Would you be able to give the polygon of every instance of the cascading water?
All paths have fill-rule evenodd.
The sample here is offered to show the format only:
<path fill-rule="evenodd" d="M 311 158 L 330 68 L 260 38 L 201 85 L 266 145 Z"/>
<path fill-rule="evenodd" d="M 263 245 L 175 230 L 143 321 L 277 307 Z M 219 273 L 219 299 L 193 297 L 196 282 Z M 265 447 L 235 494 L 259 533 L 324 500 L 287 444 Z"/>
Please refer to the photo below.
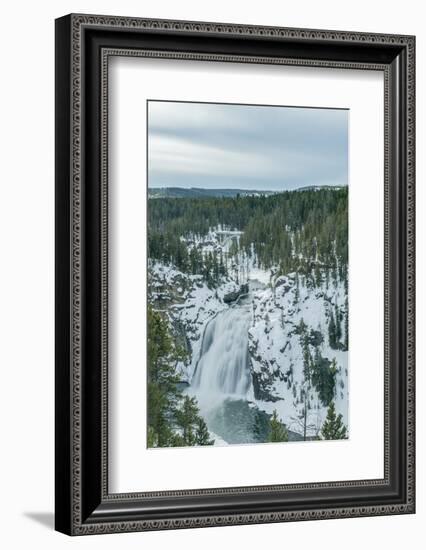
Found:
<path fill-rule="evenodd" d="M 251 317 L 250 308 L 246 306 L 234 306 L 218 314 L 207 326 L 204 334 L 200 358 L 191 385 L 200 402 L 216 400 L 222 396 L 246 396 L 251 383 L 249 370 L 248 343 L 248 331 Z"/>
<path fill-rule="evenodd" d="M 262 287 L 259 283 L 250 281 L 248 294 L 243 296 L 232 306 L 220 312 L 207 325 L 204 332 L 200 356 L 187 393 L 196 398 L 202 415 L 206 422 L 213 439 L 231 444 L 252 443 L 257 441 L 254 429 L 257 416 L 268 416 L 257 409 L 253 402 L 253 390 L 250 369 L 248 346 L 248 332 L 252 318 L 252 299 L 251 292 Z"/>

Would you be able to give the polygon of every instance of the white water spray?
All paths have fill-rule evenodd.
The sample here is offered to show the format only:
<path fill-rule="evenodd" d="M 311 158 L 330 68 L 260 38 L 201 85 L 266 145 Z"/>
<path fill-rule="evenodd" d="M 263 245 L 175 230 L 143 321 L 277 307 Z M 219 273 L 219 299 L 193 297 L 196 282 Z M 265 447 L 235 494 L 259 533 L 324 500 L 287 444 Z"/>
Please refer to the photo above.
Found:
<path fill-rule="evenodd" d="M 230 308 L 220 313 L 207 325 L 203 339 L 200 359 L 197 365 L 191 384 L 191 388 L 199 401 L 203 402 L 217 400 L 220 394 L 224 398 L 228 396 L 246 396 L 251 384 L 248 362 L 248 330 L 251 318 L 250 308 L 238 306 Z"/>

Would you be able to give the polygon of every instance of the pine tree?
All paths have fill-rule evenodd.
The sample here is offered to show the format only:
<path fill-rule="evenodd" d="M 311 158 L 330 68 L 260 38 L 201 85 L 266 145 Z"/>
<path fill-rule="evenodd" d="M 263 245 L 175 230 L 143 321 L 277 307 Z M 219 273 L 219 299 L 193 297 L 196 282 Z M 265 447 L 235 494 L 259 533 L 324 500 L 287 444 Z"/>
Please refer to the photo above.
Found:
<path fill-rule="evenodd" d="M 271 418 L 270 419 L 270 430 L 268 438 L 268 442 L 288 442 L 288 432 L 285 426 L 279 421 L 278 414 L 276 410 L 274 410 Z"/>
<path fill-rule="evenodd" d="M 343 422 L 341 414 L 336 415 L 335 407 L 334 402 L 331 402 L 328 408 L 327 415 L 326 419 L 322 427 L 321 431 L 321 435 L 322 439 L 327 440 L 338 440 L 347 438 L 347 429 Z"/>
<path fill-rule="evenodd" d="M 336 375 L 338 371 L 338 368 L 336 358 L 333 358 L 331 364 L 329 368 L 327 383 L 327 388 L 329 397 L 329 401 L 331 402 L 336 393 L 335 389 L 336 383 Z"/>
<path fill-rule="evenodd" d="M 322 276 L 318 261 L 315 264 L 315 284 L 318 288 L 321 285 L 322 281 Z"/>
<path fill-rule="evenodd" d="M 222 249 L 220 249 L 219 264 L 219 272 L 221 276 L 226 276 L 226 269 L 223 258 L 223 254 Z"/>
<path fill-rule="evenodd" d="M 302 422 L 303 430 L 303 439 L 305 442 L 307 437 L 308 419 L 308 409 L 307 405 L 309 398 L 309 393 L 310 387 L 309 385 L 305 385 L 305 387 L 301 389 L 301 401 L 303 404 L 303 408 L 302 413 L 300 416 L 300 421 Z"/>
<path fill-rule="evenodd" d="M 340 344 L 341 336 L 342 338 L 341 323 L 341 313 L 339 309 L 337 303 L 335 306 L 335 337 L 336 347 L 338 348 Z"/>
<path fill-rule="evenodd" d="M 147 444 L 148 448 L 158 447 L 158 438 L 156 433 L 153 427 L 152 426 L 148 426 L 147 435 Z"/>
<path fill-rule="evenodd" d="M 344 349 L 347 350 L 349 349 L 349 313 L 348 308 L 349 310 L 348 303 L 348 299 L 346 296 L 345 304 L 345 308 L 344 327 Z"/>
<path fill-rule="evenodd" d="M 302 344 L 303 358 L 303 372 L 305 381 L 310 381 L 311 375 L 311 365 L 312 361 L 308 341 L 308 336 L 306 332 L 301 336 L 302 340 L 301 346 Z"/>
<path fill-rule="evenodd" d="M 302 317 L 297 327 L 297 334 L 302 335 L 304 335 L 307 329 L 307 326 Z"/>
<path fill-rule="evenodd" d="M 196 430 L 195 426 L 198 420 L 198 408 L 194 397 L 185 396 L 184 398 L 182 407 L 176 411 L 176 419 L 177 425 L 181 428 L 183 441 L 184 446 L 192 446 L 196 444 Z"/>
<path fill-rule="evenodd" d="M 296 282 L 294 296 L 294 304 L 296 304 L 299 302 L 300 298 L 300 287 L 299 276 L 297 272 L 296 273 L 296 278 L 295 280 Z"/>
<path fill-rule="evenodd" d="M 157 446 L 162 447 L 170 445 L 173 436 L 172 421 L 181 396 L 181 392 L 178 387 L 179 379 L 175 371 L 176 361 L 181 358 L 180 353 L 176 347 L 169 332 L 166 320 L 149 306 L 148 313 L 148 401 L 147 413 L 148 419 L 148 446 Z"/>
<path fill-rule="evenodd" d="M 284 310 L 281 310 L 280 315 L 280 325 L 283 331 L 285 328 L 285 321 Z"/>
<path fill-rule="evenodd" d="M 330 319 L 328 327 L 329 337 L 329 344 L 332 349 L 336 349 L 336 325 L 333 313 L 331 310 L 330 315 Z"/>
<path fill-rule="evenodd" d="M 213 445 L 215 440 L 210 439 L 210 435 L 206 423 L 202 417 L 198 417 L 196 424 L 195 443 L 197 445 Z"/>
<path fill-rule="evenodd" d="M 148 410 L 147 414 L 148 418 L 148 447 L 169 447 L 173 432 L 170 425 L 171 423 L 172 413 L 167 394 L 158 384 L 148 381 Z"/>

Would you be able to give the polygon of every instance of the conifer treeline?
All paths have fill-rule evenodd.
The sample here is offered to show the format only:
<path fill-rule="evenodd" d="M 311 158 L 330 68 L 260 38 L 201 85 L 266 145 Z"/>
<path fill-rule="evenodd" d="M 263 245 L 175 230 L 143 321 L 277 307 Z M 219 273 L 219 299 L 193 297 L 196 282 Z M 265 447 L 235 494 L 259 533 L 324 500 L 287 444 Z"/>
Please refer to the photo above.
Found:
<path fill-rule="evenodd" d="M 175 447 L 205 445 L 212 445 L 215 441 L 211 439 L 205 420 L 200 416 L 197 402 L 194 397 L 184 396 L 179 388 L 179 377 L 176 373 L 176 363 L 183 359 L 183 351 L 179 349 L 170 333 L 167 322 L 160 313 L 155 311 L 149 305 L 148 310 L 148 429 L 148 447 Z"/>
<path fill-rule="evenodd" d="M 148 237 L 149 257 L 173 264 L 183 271 L 202 274 L 205 270 L 203 258 L 194 258 L 197 252 L 192 252 L 181 238 L 193 235 L 205 236 L 211 229 L 220 225 L 243 231 L 239 246 L 249 255 L 255 252 L 260 266 L 266 269 L 279 265 L 283 274 L 296 270 L 309 273 L 317 266 L 336 269 L 341 280 L 346 277 L 348 254 L 348 187 L 336 189 L 290 191 L 268 196 L 250 196 L 195 198 L 176 198 L 150 199 L 148 211 Z M 214 264 L 219 266 L 219 257 Z"/>
<path fill-rule="evenodd" d="M 319 398 L 324 406 L 329 406 L 335 396 L 335 389 L 336 375 L 338 370 L 336 360 L 331 361 L 321 354 L 320 347 L 323 341 L 323 335 L 319 332 L 311 329 L 310 332 L 302 318 L 296 330 L 300 338 L 300 343 L 303 355 L 303 372 L 305 381 L 309 386 L 312 385 L 318 393 Z M 313 352 L 310 351 L 313 347 Z"/>

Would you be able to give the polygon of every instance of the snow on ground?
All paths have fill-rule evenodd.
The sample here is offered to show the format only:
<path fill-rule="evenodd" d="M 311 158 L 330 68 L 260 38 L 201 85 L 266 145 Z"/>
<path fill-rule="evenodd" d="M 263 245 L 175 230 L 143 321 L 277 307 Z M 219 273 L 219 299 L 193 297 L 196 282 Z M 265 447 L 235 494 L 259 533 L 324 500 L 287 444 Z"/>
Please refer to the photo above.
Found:
<path fill-rule="evenodd" d="M 344 305 L 345 295 L 343 283 L 322 285 L 318 288 L 307 288 L 303 277 L 300 277 L 298 300 L 294 275 L 281 277 L 275 289 L 269 288 L 256 292 L 253 298 L 253 324 L 249 331 L 249 344 L 253 373 L 262 380 L 270 395 L 278 400 L 274 401 L 264 398 L 255 400 L 258 407 L 269 414 L 276 410 L 281 419 L 291 430 L 299 433 L 303 433 L 303 420 L 304 400 L 300 391 L 307 388 L 303 372 L 303 353 L 300 336 L 297 328 L 302 319 L 309 331 L 313 330 L 321 333 L 323 340 L 319 347 L 321 356 L 331 360 L 336 359 L 338 371 L 336 378 L 335 404 L 337 413 L 341 413 L 346 426 L 348 421 L 348 390 L 347 351 L 335 350 L 330 347 L 328 340 L 328 312 L 337 304 L 341 309 Z M 326 416 L 327 409 L 321 402 L 317 392 L 312 386 L 308 391 L 308 435 L 316 435 Z M 315 348 L 309 346 L 312 355 Z"/>
<path fill-rule="evenodd" d="M 265 286 L 269 284 L 270 284 L 271 278 L 271 272 L 270 270 L 268 271 L 261 269 L 257 267 L 251 267 L 249 273 L 249 280 L 257 281 L 265 285 Z"/>
<path fill-rule="evenodd" d="M 190 359 L 177 367 L 183 379 L 190 382 L 199 358 L 204 332 L 209 322 L 220 312 L 229 307 L 223 300 L 225 295 L 239 291 L 242 272 L 250 282 L 251 292 L 252 321 L 248 334 L 251 371 L 263 390 L 260 396 L 253 386 L 248 390 L 247 399 L 255 402 L 259 408 L 269 414 L 276 410 L 281 420 L 294 432 L 303 433 L 303 423 L 300 419 L 304 408 L 302 390 L 307 388 L 303 372 L 303 352 L 297 328 L 303 318 L 309 332 L 316 331 L 322 335 L 323 339 L 319 346 L 321 356 L 331 361 L 336 359 L 338 370 L 336 377 L 335 396 L 336 412 L 342 414 L 344 422 L 348 426 L 348 352 L 330 348 L 328 337 L 329 314 L 335 307 L 344 308 L 346 296 L 343 282 L 337 283 L 331 280 L 316 287 L 309 286 L 305 276 L 291 274 L 274 279 L 275 270 L 263 270 L 256 264 L 256 258 L 240 255 L 232 260 L 238 262 L 241 269 L 237 272 L 230 272 L 216 290 L 208 288 L 201 276 L 184 274 L 173 267 L 156 262 L 149 262 L 149 299 L 156 309 L 166 311 L 174 329 L 190 346 Z M 203 237 L 191 236 L 187 245 L 200 247 L 203 252 L 214 250 L 228 251 L 233 239 L 239 239 L 240 232 L 221 228 Z M 326 416 L 327 408 L 323 406 L 315 389 L 311 386 L 309 390 L 309 404 L 307 416 L 308 435 L 312 436 L 317 434 Z M 218 445 L 225 443 L 216 434 L 212 434 Z M 310 345 L 310 353 L 314 354 L 314 347 Z M 237 283 L 234 276 L 239 276 Z"/>
<path fill-rule="evenodd" d="M 220 446 L 220 447 L 229 445 L 225 440 L 215 433 L 209 430 L 210 438 L 214 440 L 214 446 Z"/>

